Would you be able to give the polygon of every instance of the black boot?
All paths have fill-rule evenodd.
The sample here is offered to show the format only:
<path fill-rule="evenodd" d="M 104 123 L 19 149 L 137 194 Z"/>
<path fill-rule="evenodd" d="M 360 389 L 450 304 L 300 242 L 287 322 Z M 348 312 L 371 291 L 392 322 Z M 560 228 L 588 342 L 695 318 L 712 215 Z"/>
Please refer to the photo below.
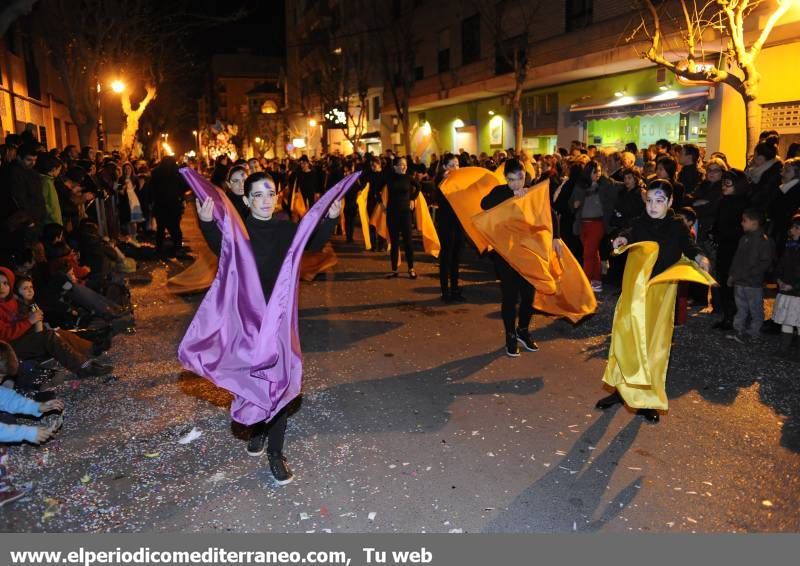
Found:
<path fill-rule="evenodd" d="M 448 303 L 452 302 L 452 295 L 448 287 L 446 286 L 442 286 L 441 289 L 441 299 L 444 303 Z"/>
<path fill-rule="evenodd" d="M 732 321 L 726 317 L 711 326 L 713 329 L 723 331 L 729 331 L 733 329 Z"/>
<path fill-rule="evenodd" d="M 658 411 L 654 409 L 637 409 L 637 415 L 643 416 L 647 421 L 654 424 L 660 422 L 660 417 Z"/>
<path fill-rule="evenodd" d="M 595 405 L 595 408 L 602 409 L 609 408 L 617 404 L 622 404 L 623 400 L 619 392 L 615 390 L 612 394 L 598 400 Z"/>
<path fill-rule="evenodd" d="M 514 333 L 509 333 L 506 338 L 506 342 L 505 351 L 506 355 L 510 357 L 520 357 L 520 352 L 516 334 Z"/>

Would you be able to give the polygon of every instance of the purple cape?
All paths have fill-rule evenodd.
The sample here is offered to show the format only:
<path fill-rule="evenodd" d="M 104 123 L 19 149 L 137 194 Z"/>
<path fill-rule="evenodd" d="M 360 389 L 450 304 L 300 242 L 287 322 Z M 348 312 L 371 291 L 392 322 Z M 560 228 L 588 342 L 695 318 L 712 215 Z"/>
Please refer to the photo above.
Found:
<path fill-rule="evenodd" d="M 233 420 L 248 425 L 271 419 L 301 392 L 302 358 L 298 330 L 299 269 L 303 251 L 309 239 L 333 202 L 343 197 L 358 177 L 358 173 L 348 176 L 324 194 L 302 219 L 282 265 L 269 302 L 265 304 L 257 269 L 247 231 L 233 205 L 222 193 L 196 172 L 184 167 L 181 172 L 199 199 L 212 198 L 214 202 L 213 218 L 223 235 L 216 277 L 200 305 L 179 346 L 178 357 L 183 367 L 210 380 L 235 395 L 230 409 Z"/>

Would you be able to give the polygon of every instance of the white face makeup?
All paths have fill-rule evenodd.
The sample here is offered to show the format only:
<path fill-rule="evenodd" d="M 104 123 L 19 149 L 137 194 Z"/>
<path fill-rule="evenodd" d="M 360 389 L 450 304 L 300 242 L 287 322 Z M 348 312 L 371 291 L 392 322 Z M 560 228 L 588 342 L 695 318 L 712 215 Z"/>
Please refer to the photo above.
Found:
<path fill-rule="evenodd" d="M 245 202 L 249 206 L 250 214 L 255 218 L 261 220 L 270 220 L 274 211 L 277 193 L 274 184 L 264 179 L 254 183 L 251 189 L 249 197 L 243 197 Z"/>
<path fill-rule="evenodd" d="M 246 173 L 243 171 L 235 171 L 231 176 L 228 182 L 229 187 L 234 194 L 240 195 L 244 195 L 244 181 L 246 177 Z"/>
<path fill-rule="evenodd" d="M 659 189 L 647 191 L 645 203 L 647 212 L 650 217 L 654 219 L 661 219 L 665 217 L 669 208 L 672 204 L 672 198 L 667 196 L 665 192 Z"/>

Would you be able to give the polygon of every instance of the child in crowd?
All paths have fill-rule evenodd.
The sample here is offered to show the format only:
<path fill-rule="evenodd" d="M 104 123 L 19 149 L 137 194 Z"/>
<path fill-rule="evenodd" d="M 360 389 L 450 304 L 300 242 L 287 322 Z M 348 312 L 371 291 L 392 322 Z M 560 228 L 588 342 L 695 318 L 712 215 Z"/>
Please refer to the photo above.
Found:
<path fill-rule="evenodd" d="M 29 415 L 39 417 L 46 413 L 54 411 L 61 412 L 64 408 L 64 402 L 59 399 L 53 399 L 47 402 L 39 403 L 25 397 L 6 387 L 0 387 L 0 411 L 8 413 Z M 41 444 L 50 439 L 57 429 L 51 427 L 28 425 L 13 425 L 0 423 L 0 443 L 16 443 L 24 441 L 34 444 Z M 0 341 L 0 382 L 6 377 L 16 375 L 18 367 L 18 361 L 13 349 L 8 343 Z M 7 476 L 5 467 L 0 464 L 0 507 L 26 495 L 26 491 L 18 489 L 10 482 Z"/>
<path fill-rule="evenodd" d="M 683 281 L 678 284 L 676 304 L 675 326 L 681 326 L 686 323 L 688 312 L 689 286 L 688 282 Z M 696 243 L 696 233 L 694 228 L 697 218 L 693 207 L 680 207 L 675 214 L 686 226 L 689 231 L 692 243 Z"/>
<path fill-rule="evenodd" d="M 80 378 L 108 374 L 113 367 L 98 362 L 89 357 L 86 352 L 77 350 L 71 343 L 49 328 L 36 329 L 37 323 L 44 321 L 42 310 L 28 311 L 12 293 L 16 279 L 13 273 L 5 267 L 0 267 L 0 340 L 8 341 L 19 358 L 30 359 L 53 357 L 63 366 Z"/>
<path fill-rule="evenodd" d="M 787 357 L 791 355 L 792 342 L 795 334 L 800 332 L 800 214 L 795 214 L 792 219 L 784 249 L 776 270 L 778 293 L 774 304 L 773 317 L 774 322 L 782 325 L 781 341 L 778 352 L 778 356 Z"/>
<path fill-rule="evenodd" d="M 748 340 L 757 340 L 763 321 L 763 284 L 765 275 L 773 260 L 773 244 L 763 231 L 763 213 L 757 209 L 746 209 L 742 215 L 741 225 L 744 233 L 740 240 L 730 268 L 727 285 L 734 288 L 734 297 L 737 311 L 733 323 L 736 334 L 727 336 L 743 344 Z"/>

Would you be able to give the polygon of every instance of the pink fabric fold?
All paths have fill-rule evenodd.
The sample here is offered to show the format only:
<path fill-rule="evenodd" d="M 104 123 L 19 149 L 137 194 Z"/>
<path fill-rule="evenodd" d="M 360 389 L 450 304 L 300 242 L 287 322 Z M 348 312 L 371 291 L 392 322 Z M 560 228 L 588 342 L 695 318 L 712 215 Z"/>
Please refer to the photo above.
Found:
<path fill-rule="evenodd" d="M 223 235 L 216 277 L 200 305 L 179 346 L 178 357 L 183 367 L 210 380 L 235 395 L 230 409 L 233 420 L 248 425 L 271 419 L 300 393 L 302 381 L 302 357 L 298 328 L 298 302 L 300 261 L 307 242 L 333 202 L 341 198 L 358 178 L 358 173 L 348 176 L 323 195 L 303 218 L 283 262 L 269 302 L 265 303 L 249 238 L 247 232 L 232 203 L 217 189 L 193 170 L 184 167 L 181 172 L 199 199 L 212 198 L 214 202 L 214 219 Z"/>

